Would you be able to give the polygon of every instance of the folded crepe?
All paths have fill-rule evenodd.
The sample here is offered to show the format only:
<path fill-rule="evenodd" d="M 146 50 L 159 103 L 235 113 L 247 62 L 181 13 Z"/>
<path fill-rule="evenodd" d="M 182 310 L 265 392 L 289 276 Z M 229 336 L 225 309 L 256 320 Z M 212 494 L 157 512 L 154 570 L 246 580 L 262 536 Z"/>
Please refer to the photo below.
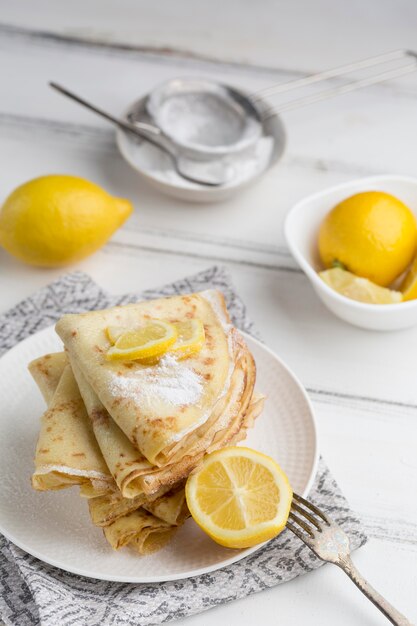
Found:
<path fill-rule="evenodd" d="M 209 418 L 204 426 L 196 430 L 190 437 L 190 446 L 185 456 L 174 459 L 172 463 L 160 468 L 152 465 L 139 452 L 116 424 L 80 371 L 75 363 L 74 368 L 81 392 L 91 419 L 95 435 L 107 464 L 123 496 L 128 498 L 135 497 L 144 492 L 149 495 L 153 495 L 164 487 L 174 485 L 187 476 L 201 460 L 204 453 L 218 449 L 228 444 L 241 428 L 248 405 L 251 399 L 254 381 L 254 372 L 253 361 L 247 351 L 242 356 L 231 377 L 228 395 L 217 409 L 216 413 Z M 235 341 L 235 347 L 241 347 L 240 341 Z M 191 446 L 194 441 L 196 446 Z"/>
<path fill-rule="evenodd" d="M 29 371 L 36 383 L 47 405 L 49 404 L 58 386 L 59 381 L 61 377 L 65 367 L 68 363 L 68 359 L 65 352 L 57 352 L 55 353 L 47 354 L 32 361 L 28 366 Z"/>
<path fill-rule="evenodd" d="M 108 542 L 115 550 L 128 545 L 141 555 L 151 554 L 165 546 L 167 542 L 171 540 L 178 527 L 157 518 L 153 515 L 143 509 L 139 509 L 118 519 L 114 522 L 102 529 Z"/>
<path fill-rule="evenodd" d="M 211 290 L 185 296 L 179 296 L 75 315 L 66 315 L 58 322 L 56 329 L 67 349 L 72 363 L 81 373 L 111 417 L 135 447 L 151 465 L 163 468 L 170 465 L 176 473 L 172 480 L 172 485 L 190 472 L 195 461 L 209 449 L 220 447 L 239 431 L 252 395 L 255 379 L 255 364 L 242 338 L 230 323 L 223 297 L 218 291 Z M 185 360 L 178 360 L 168 353 L 155 365 L 143 365 L 139 361 L 117 362 L 107 360 L 106 354 L 111 346 L 105 329 L 112 326 L 134 329 L 153 318 L 177 322 L 195 318 L 203 321 L 205 332 L 205 342 L 200 352 Z M 171 475 L 171 470 L 162 478 L 153 476 L 157 471 L 144 472 L 139 484 L 148 492 L 157 491 Z"/>
<path fill-rule="evenodd" d="M 114 549 L 128 545 L 141 554 L 148 554 L 162 548 L 167 542 L 171 540 L 176 530 L 186 519 L 190 515 L 186 503 L 184 486 L 180 484 L 178 488 L 146 504 L 137 510 L 119 517 L 102 529 L 107 540 Z M 261 412 L 264 400 L 263 396 L 257 396 L 247 413 L 247 424 L 252 425 L 254 420 Z M 245 432 L 239 432 L 236 436 L 236 440 L 245 436 Z M 121 499 L 126 503 L 133 505 L 133 499 Z M 90 501 L 90 509 L 98 500 L 97 499 Z M 113 509 L 113 515 L 117 511 Z M 149 512 L 147 516 L 145 511 Z"/>
<path fill-rule="evenodd" d="M 184 522 L 190 515 L 186 501 L 185 492 L 185 486 L 183 482 L 176 488 L 152 501 L 145 502 L 143 508 L 156 517 L 174 526 L 182 525 Z"/>
<path fill-rule="evenodd" d="M 150 497 L 143 494 L 132 499 L 124 498 L 118 493 L 108 494 L 101 497 L 89 500 L 89 504 L 90 516 L 94 524 L 101 527 L 107 526 L 116 520 L 142 507 L 163 520 L 174 525 L 178 525 L 184 521 L 186 508 L 185 497 L 184 482 L 181 482 L 178 486 L 170 490 L 165 493 L 161 493 Z M 158 515 L 155 511 L 159 511 L 162 515 Z"/>
<path fill-rule="evenodd" d="M 105 463 L 93 433 L 91 425 L 70 366 L 61 355 L 48 355 L 31 363 L 29 368 L 42 393 L 49 405 L 41 419 L 41 427 L 35 454 L 35 470 L 31 480 L 33 488 L 39 490 L 58 490 L 74 485 L 80 485 L 95 496 L 110 492 L 115 488 L 113 479 Z"/>
<path fill-rule="evenodd" d="M 182 481 L 166 493 L 167 487 L 162 488 L 156 495 L 150 496 L 144 493 L 132 499 L 125 498 L 118 492 L 89 500 L 90 515 L 94 524 L 101 527 L 107 526 L 123 516 L 142 507 L 151 512 L 159 518 L 169 523 L 177 525 L 182 523 L 188 515 L 188 510 L 185 500 L 184 482 Z M 247 429 L 253 427 L 254 420 L 259 416 L 263 409 L 264 397 L 260 394 L 254 394 L 251 404 L 245 415 L 242 427 L 227 444 L 235 444 L 246 437 Z"/>
<path fill-rule="evenodd" d="M 100 401 L 93 389 L 88 383 L 76 363 L 71 359 L 72 368 L 82 397 L 98 444 L 108 467 L 122 495 L 126 498 L 135 498 L 143 493 L 143 488 L 138 478 L 154 468 L 132 443 L 112 418 Z"/>
<path fill-rule="evenodd" d="M 178 463 L 160 468 L 151 465 L 139 452 L 116 424 L 86 381 L 76 364 L 73 367 L 78 386 L 92 423 L 93 431 L 106 463 L 116 482 L 123 497 L 135 499 L 135 503 L 145 501 L 144 493 L 157 497 L 158 493 L 168 490 L 186 476 L 201 461 L 202 453 L 185 457 Z M 49 387 L 49 393 L 53 393 L 56 376 L 47 375 L 44 363 L 48 364 L 49 372 L 61 373 L 67 360 L 64 353 L 56 353 L 39 358 L 31 367 L 31 372 L 37 364 L 36 371 L 41 372 L 37 379 L 43 390 Z M 240 412 L 235 412 L 236 419 L 230 423 L 228 429 L 221 430 L 213 437 L 210 450 L 217 449 L 229 443 L 241 427 L 241 418 L 246 404 L 242 404 Z M 235 394 L 232 390 L 237 390 L 240 399 L 240 386 L 234 383 L 241 371 L 237 370 L 233 375 L 228 400 L 231 405 Z M 87 483 L 81 486 L 81 495 L 92 498 L 98 494 L 91 484 Z M 138 506 L 124 504 L 124 511 L 135 510 Z M 121 498 L 115 493 L 111 500 Z M 98 501 L 95 506 L 98 510 L 101 505 Z"/>
<path fill-rule="evenodd" d="M 137 552 L 143 555 L 152 553 L 162 548 L 172 537 L 178 525 L 184 521 L 188 513 L 185 502 L 185 492 L 182 484 L 180 493 L 176 491 L 155 502 L 155 511 L 161 513 L 162 517 L 155 516 L 152 512 L 140 508 L 140 504 L 146 502 L 146 496 L 141 496 L 141 502 L 130 499 L 126 499 L 112 491 L 110 495 L 106 484 L 101 490 L 100 481 L 94 479 L 79 486 L 83 496 L 94 496 L 90 501 L 90 512 L 94 510 L 96 516 L 103 506 L 102 501 L 106 502 L 107 516 L 112 508 L 109 504 L 113 499 L 118 500 L 117 516 L 107 520 L 107 524 L 118 520 L 104 536 L 114 549 L 128 544 Z M 65 393 L 73 408 L 78 400 L 73 377 L 69 376 L 70 384 L 68 384 L 68 361 L 65 353 L 54 353 L 37 359 L 29 365 L 29 369 L 47 403 L 54 405 L 53 397 L 61 384 L 61 400 L 63 391 L 62 387 L 65 383 Z M 84 472 L 84 467 L 76 467 L 77 475 L 73 475 L 74 466 L 71 458 L 71 467 L 66 469 L 69 473 L 62 476 L 55 472 L 39 475 L 35 472 L 33 479 L 34 488 L 57 489 L 79 483 L 80 478 L 78 471 Z M 69 434 L 67 429 L 57 430 L 55 422 L 49 420 L 47 428 L 51 428 L 51 438 L 62 442 L 64 436 Z M 82 449 L 85 449 L 86 436 L 83 428 L 81 428 Z M 81 432 L 72 426 L 69 433 L 72 438 Z M 71 412 L 71 419 L 78 419 L 76 412 Z M 126 517 L 126 513 L 136 512 L 134 516 Z M 64 411 L 64 422 L 70 414 Z M 91 502 L 97 502 L 96 508 L 91 508 Z M 58 422 L 62 413 L 57 413 Z M 101 492 L 109 495 L 100 496 Z M 122 506 L 127 503 L 131 507 Z"/>

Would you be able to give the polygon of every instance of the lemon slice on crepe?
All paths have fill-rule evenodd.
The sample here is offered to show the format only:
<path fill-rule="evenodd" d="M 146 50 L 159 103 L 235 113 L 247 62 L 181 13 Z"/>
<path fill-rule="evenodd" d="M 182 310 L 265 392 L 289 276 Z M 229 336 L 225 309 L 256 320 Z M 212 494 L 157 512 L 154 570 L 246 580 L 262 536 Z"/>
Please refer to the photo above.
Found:
<path fill-rule="evenodd" d="M 175 322 L 171 325 L 175 327 L 177 334 L 177 338 L 175 342 L 169 346 L 167 350 L 179 359 L 187 358 L 199 352 L 203 346 L 205 341 L 205 335 L 204 326 L 201 320 L 197 319 L 193 319 L 182 322 Z M 112 344 L 116 344 L 122 336 L 137 331 L 132 331 L 125 327 L 115 326 L 111 326 L 106 329 L 107 335 Z M 150 356 L 129 357 L 137 359 L 146 364 L 153 364 L 157 362 L 159 357 L 163 355 L 165 351 L 156 353 Z"/>
<path fill-rule="evenodd" d="M 118 326 L 110 326 L 106 328 L 106 333 L 108 338 L 112 344 L 115 344 L 120 337 L 124 334 L 130 331 L 130 329 L 126 327 Z"/>
<path fill-rule="evenodd" d="M 178 337 L 176 342 L 170 349 L 169 351 L 177 356 L 177 358 L 181 359 L 189 357 L 199 352 L 203 346 L 205 341 L 205 335 L 204 326 L 201 320 L 197 319 L 192 319 L 182 322 L 175 322 L 174 325 L 178 333 Z"/>
<path fill-rule="evenodd" d="M 174 325 L 161 320 L 154 320 L 137 329 L 125 332 L 118 336 L 115 343 L 107 352 L 107 359 L 112 360 L 132 360 L 153 359 L 158 357 L 165 353 L 176 341 L 178 337 L 178 333 Z M 108 329 L 106 334 L 110 335 Z"/>
<path fill-rule="evenodd" d="M 192 516 L 198 525 L 215 541 L 221 545 L 231 548 L 247 548 L 270 539 L 280 533 L 286 525 L 292 500 L 292 490 L 285 474 L 278 464 L 271 458 L 257 451 L 243 447 L 228 447 L 212 453 L 206 456 L 198 471 L 189 476 L 186 486 L 186 501 Z"/>

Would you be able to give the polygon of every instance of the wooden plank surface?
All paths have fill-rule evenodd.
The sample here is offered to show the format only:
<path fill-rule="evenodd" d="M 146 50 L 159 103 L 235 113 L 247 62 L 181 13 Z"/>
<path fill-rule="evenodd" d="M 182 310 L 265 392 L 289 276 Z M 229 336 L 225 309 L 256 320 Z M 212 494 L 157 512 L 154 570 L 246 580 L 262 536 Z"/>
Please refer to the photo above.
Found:
<path fill-rule="evenodd" d="M 74 173 L 96 181 L 113 193 L 132 198 L 136 213 L 104 249 L 78 266 L 111 292 L 134 291 L 160 284 L 216 263 L 226 264 L 265 341 L 292 367 L 310 392 L 318 416 L 321 450 L 350 501 L 363 519 L 372 540 L 354 559 L 397 606 L 417 620 L 414 596 L 417 572 L 417 501 L 407 495 L 417 493 L 417 390 L 415 374 L 417 328 L 397 333 L 368 333 L 341 323 L 322 306 L 287 251 L 281 230 L 285 214 L 298 199 L 330 185 L 363 175 L 386 172 L 416 175 L 417 77 L 410 77 L 285 115 L 289 141 L 284 159 L 256 185 L 232 200 L 214 205 L 196 206 L 169 199 L 149 188 L 123 161 L 115 148 L 113 132 L 104 122 L 49 90 L 45 83 L 53 78 L 116 113 L 160 81 L 175 75 L 199 75 L 215 77 L 254 91 L 272 83 L 367 54 L 412 43 L 415 2 L 350 2 L 348 17 L 327 0 L 316 3 L 248 2 L 214 3 L 193 13 L 193 22 L 184 19 L 191 11 L 190 0 L 171 3 L 126 1 L 123 6 L 112 1 L 61 4 L 58 12 L 51 1 L 11 3 L 0 0 L 0 68 L 2 79 L 0 106 L 0 134 L 1 198 L 28 178 L 52 172 Z M 329 567 L 276 589 L 184 621 L 201 626 L 226 622 L 245 624 L 261 619 L 264 624 L 274 624 L 278 613 L 282 624 L 380 624 L 379 615 L 334 568 Z M 0 251 L 0 306 L 2 311 L 61 273 L 22 266 Z M 317 40 L 326 36 L 329 45 L 319 47 Z M 349 16 L 357 31 L 353 41 Z"/>

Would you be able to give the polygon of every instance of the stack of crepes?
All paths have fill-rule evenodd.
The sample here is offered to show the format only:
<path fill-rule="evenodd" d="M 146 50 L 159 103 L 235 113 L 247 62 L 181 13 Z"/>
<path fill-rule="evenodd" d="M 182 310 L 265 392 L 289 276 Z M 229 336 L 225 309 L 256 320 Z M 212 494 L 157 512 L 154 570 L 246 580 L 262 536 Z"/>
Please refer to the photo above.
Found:
<path fill-rule="evenodd" d="M 247 430 L 262 410 L 264 397 L 254 392 L 256 370 L 254 360 L 242 337 L 230 322 L 222 294 L 214 289 L 194 294 L 171 297 L 81 314 L 66 315 L 57 323 L 56 330 L 64 345 L 65 351 L 40 357 L 28 366 L 49 407 L 42 416 L 32 484 L 37 491 L 56 490 L 78 485 L 82 497 L 87 498 L 92 522 L 103 529 L 105 537 L 114 549 L 128 545 L 142 555 L 162 548 L 189 515 L 184 494 L 185 480 L 207 453 L 235 443 L 245 438 Z M 171 325 L 198 322 L 204 330 L 203 340 L 197 351 L 179 358 L 169 350 L 157 359 L 139 360 L 110 360 L 108 354 L 113 345 L 108 329 L 127 331 L 142 328 L 156 319 Z"/>

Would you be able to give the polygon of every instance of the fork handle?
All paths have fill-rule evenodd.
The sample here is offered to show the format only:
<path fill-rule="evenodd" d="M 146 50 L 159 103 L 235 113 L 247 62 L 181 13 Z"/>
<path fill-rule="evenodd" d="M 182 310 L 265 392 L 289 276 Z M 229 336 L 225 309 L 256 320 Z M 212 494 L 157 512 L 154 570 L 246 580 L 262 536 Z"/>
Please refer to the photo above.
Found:
<path fill-rule="evenodd" d="M 360 590 L 385 616 L 390 622 L 396 626 L 413 626 L 411 622 L 388 602 L 384 597 L 371 586 L 359 572 L 349 556 L 344 558 L 337 564 L 350 578 Z"/>

